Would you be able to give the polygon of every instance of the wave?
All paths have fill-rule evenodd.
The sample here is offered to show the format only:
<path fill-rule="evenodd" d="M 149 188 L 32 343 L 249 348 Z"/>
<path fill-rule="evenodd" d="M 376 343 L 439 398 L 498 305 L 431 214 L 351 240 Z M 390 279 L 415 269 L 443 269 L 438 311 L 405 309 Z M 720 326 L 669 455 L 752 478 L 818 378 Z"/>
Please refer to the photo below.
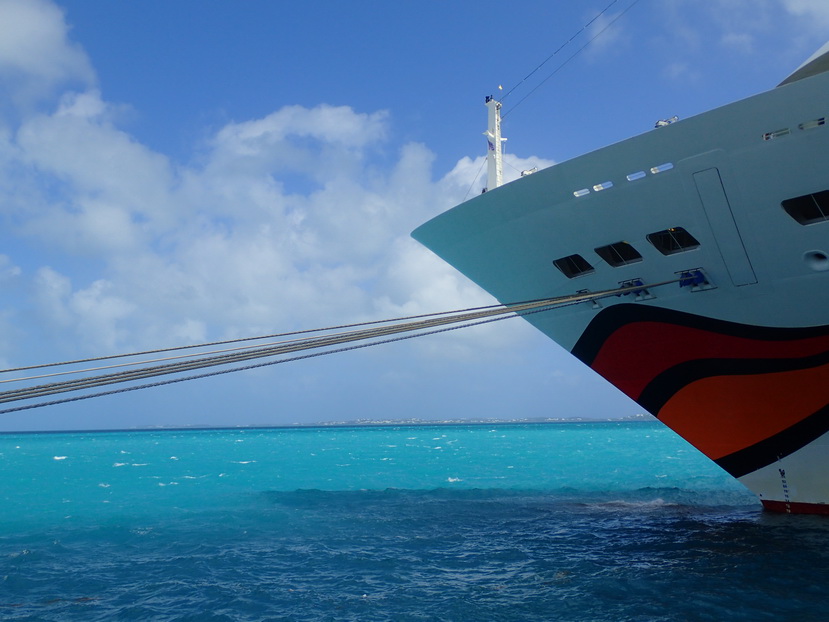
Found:
<path fill-rule="evenodd" d="M 332 508 L 364 504 L 366 508 L 384 504 L 395 505 L 406 504 L 417 505 L 449 503 L 470 504 L 479 503 L 530 504 L 552 511 L 565 511 L 588 508 L 618 511 L 682 508 L 704 511 L 710 508 L 729 508 L 759 512 L 763 509 L 752 494 L 739 490 L 696 490 L 673 487 L 648 487 L 625 491 L 590 491 L 567 487 L 551 490 L 534 490 L 483 488 L 459 489 L 441 487 L 421 490 L 390 488 L 379 490 L 332 491 L 317 489 L 299 489 L 292 491 L 267 491 L 262 494 L 270 504 L 294 508 Z"/>

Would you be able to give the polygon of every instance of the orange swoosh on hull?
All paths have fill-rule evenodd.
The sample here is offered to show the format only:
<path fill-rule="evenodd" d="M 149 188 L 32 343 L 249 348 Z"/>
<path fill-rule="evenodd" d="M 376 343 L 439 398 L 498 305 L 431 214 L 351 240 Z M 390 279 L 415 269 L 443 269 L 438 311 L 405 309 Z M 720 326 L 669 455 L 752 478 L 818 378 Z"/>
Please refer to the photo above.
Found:
<path fill-rule="evenodd" d="M 772 373 L 709 377 L 692 382 L 673 395 L 660 410 L 657 417 L 709 457 L 715 460 L 746 448 L 786 430 L 827 405 L 826 388 L 829 384 L 829 364 L 813 368 Z"/>

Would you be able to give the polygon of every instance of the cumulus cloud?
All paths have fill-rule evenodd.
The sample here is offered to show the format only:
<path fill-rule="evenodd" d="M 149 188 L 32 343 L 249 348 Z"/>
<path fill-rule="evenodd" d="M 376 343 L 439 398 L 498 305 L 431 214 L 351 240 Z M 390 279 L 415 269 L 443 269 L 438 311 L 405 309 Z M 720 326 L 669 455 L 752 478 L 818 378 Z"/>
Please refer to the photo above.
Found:
<path fill-rule="evenodd" d="M 148 148 L 118 126 L 118 109 L 102 97 L 83 51 L 69 42 L 60 11 L 47 3 L 0 0 L 0 12 L 27 7 L 16 19 L 22 29 L 34 29 L 34 14 L 43 20 L 28 61 L 3 48 L 0 58 L 3 67 L 15 66 L 17 91 L 25 91 L 36 83 L 53 89 L 71 79 L 86 83 L 85 88 L 56 92 L 0 136 L 0 152 L 6 173 L 0 180 L 0 214 L 19 240 L 25 241 L 27 256 L 51 255 L 51 264 L 35 266 L 28 276 L 13 268 L 15 256 L 2 257 L 0 274 L 28 279 L 32 302 L 45 329 L 76 337 L 75 348 L 106 352 L 261 333 L 481 305 L 492 300 L 408 237 L 411 230 L 430 217 L 480 191 L 483 159 L 464 159 L 442 179 L 433 179 L 434 154 L 422 144 L 395 145 L 390 138 L 391 117 L 387 111 L 358 112 L 347 106 L 285 106 L 261 118 L 228 123 L 195 147 L 191 165 L 182 165 Z M 507 180 L 517 177 L 520 170 L 552 163 L 507 155 Z"/>
<path fill-rule="evenodd" d="M 0 0 L 0 82 L 21 108 L 0 122 L 0 234 L 8 241 L 0 258 L 0 287 L 14 287 L 21 306 L 34 310 L 23 329 L 14 325 L 23 319 L 0 307 L 0 354 L 31 351 L 24 340 L 49 342 L 49 357 L 110 353 L 417 314 L 490 304 L 491 298 L 408 236 L 415 226 L 479 192 L 485 183 L 484 158 L 463 158 L 449 173 L 435 178 L 434 155 L 423 143 L 395 143 L 391 113 L 381 110 L 359 111 L 347 106 L 284 106 L 258 118 L 228 122 L 195 144 L 186 165 L 144 145 L 119 124 L 121 106 L 106 100 L 97 85 L 94 71 L 83 49 L 70 41 L 62 11 L 44 0 Z M 453 334 L 437 354 L 462 358 L 485 348 L 505 348 L 530 329 L 511 322 Z M 550 166 L 550 161 L 505 155 L 507 182 L 528 168 Z M 428 356 L 433 346 L 425 342 L 416 349 Z"/>
<path fill-rule="evenodd" d="M 126 249 L 140 243 L 141 233 L 159 233 L 158 229 L 150 230 L 150 222 L 157 227 L 169 226 L 167 215 L 170 211 L 172 172 L 167 159 L 139 144 L 127 134 L 117 129 L 108 117 L 109 108 L 96 91 L 64 95 L 55 113 L 36 115 L 24 122 L 16 134 L 21 161 L 41 176 L 40 182 L 57 181 L 60 185 L 45 183 L 40 187 L 49 187 L 51 208 L 39 218 L 33 218 L 29 226 L 50 237 L 53 243 L 94 251 L 106 249 Z"/>
<path fill-rule="evenodd" d="M 360 114 L 346 107 L 287 108 L 250 123 L 231 124 L 219 130 L 198 166 L 177 168 L 100 117 L 105 106 L 91 105 L 97 95 L 85 94 L 87 115 L 66 112 L 77 107 L 61 105 L 55 114 L 39 116 L 20 126 L 17 143 L 24 162 L 38 171 L 39 181 L 57 179 L 59 188 L 42 197 L 46 210 L 28 215 L 23 228 L 32 239 L 72 255 L 92 254 L 97 264 L 93 281 L 84 284 L 52 267 L 38 270 L 36 291 L 43 318 L 76 332 L 91 348 L 108 350 L 162 343 L 172 335 L 193 338 L 237 336 L 324 324 L 444 310 L 482 304 L 490 299 L 407 236 L 411 229 L 461 198 L 481 164 L 463 161 L 442 180 L 431 181 L 432 153 L 420 144 L 403 145 L 392 160 L 372 158 L 372 151 L 385 149 L 386 113 Z M 305 151 L 307 157 L 281 162 L 285 152 Z M 291 179 L 296 176 L 313 180 L 307 187 Z M 319 162 L 328 160 L 326 174 L 319 173 Z"/>
<path fill-rule="evenodd" d="M 0 84 L 6 85 L 16 104 L 29 104 L 51 93 L 57 88 L 70 83 L 89 85 L 95 82 L 95 75 L 87 56 L 80 46 L 69 41 L 68 28 L 61 10 L 46 0 L 0 0 Z"/>

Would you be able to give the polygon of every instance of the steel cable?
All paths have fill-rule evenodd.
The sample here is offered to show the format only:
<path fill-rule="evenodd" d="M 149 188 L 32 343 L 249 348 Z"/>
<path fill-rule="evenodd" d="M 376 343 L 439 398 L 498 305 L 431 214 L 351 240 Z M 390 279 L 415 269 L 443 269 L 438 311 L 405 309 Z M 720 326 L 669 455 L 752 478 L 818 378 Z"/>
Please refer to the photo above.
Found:
<path fill-rule="evenodd" d="M 374 341 L 266 362 L 164 381 L 1 410 L 0 414 L 32 408 L 145 388 L 298 360 L 416 337 L 549 310 L 606 297 L 633 293 L 679 281 L 676 279 L 650 285 L 642 284 L 597 292 L 591 292 L 514 304 L 481 307 L 477 310 L 452 314 L 429 314 L 426 319 L 287 341 L 243 351 L 235 351 L 212 356 L 75 379 L 0 392 L 0 403 L 41 398 L 62 393 L 93 389 L 115 384 L 140 381 L 164 375 L 177 374 L 315 349 L 330 348 L 358 341 Z M 391 337 L 406 332 L 416 333 L 400 337 Z"/>

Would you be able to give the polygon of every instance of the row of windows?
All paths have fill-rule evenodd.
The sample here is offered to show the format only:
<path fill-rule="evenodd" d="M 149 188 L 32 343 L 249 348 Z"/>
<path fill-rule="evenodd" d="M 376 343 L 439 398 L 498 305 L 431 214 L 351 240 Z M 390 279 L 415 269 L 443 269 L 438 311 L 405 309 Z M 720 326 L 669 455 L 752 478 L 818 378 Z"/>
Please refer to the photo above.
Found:
<path fill-rule="evenodd" d="M 670 170 L 675 166 L 671 162 L 658 165 L 650 168 L 649 172 L 654 175 Z M 627 182 L 632 182 L 643 178 L 648 175 L 643 169 L 626 175 Z M 614 185 L 612 181 L 606 181 L 592 186 L 592 192 L 600 192 L 613 187 Z M 574 196 L 578 198 L 591 194 L 591 188 L 583 188 L 573 192 Z"/>
<path fill-rule="evenodd" d="M 599 192 L 613 187 L 613 181 L 606 181 L 592 186 L 580 189 L 573 192 L 575 197 L 583 197 L 588 195 L 592 192 Z M 808 130 L 821 127 L 826 124 L 826 117 L 822 117 L 801 123 L 797 126 L 799 130 Z M 767 132 L 762 135 L 763 139 L 767 141 L 792 134 L 791 128 L 782 128 L 774 131 Z M 667 162 L 647 169 L 653 175 L 673 169 L 674 166 L 672 162 Z M 628 182 L 636 181 L 647 176 L 646 170 L 640 170 L 625 176 Z"/>
<path fill-rule="evenodd" d="M 786 213 L 803 226 L 829 221 L 829 189 L 784 200 L 780 203 Z M 688 231 L 680 226 L 646 235 L 646 239 L 665 256 L 696 249 L 700 243 Z M 621 241 L 613 244 L 595 248 L 595 253 L 610 266 L 618 267 L 642 261 L 642 254 L 629 242 Z M 594 272 L 594 266 L 580 254 L 574 254 L 554 260 L 554 264 L 568 279 Z"/>
<path fill-rule="evenodd" d="M 825 117 L 821 117 L 810 121 L 798 124 L 798 130 L 807 130 L 817 128 L 825 125 Z M 778 130 L 767 132 L 763 134 L 763 139 L 767 141 L 786 136 L 791 134 L 791 128 L 783 128 Z"/>
<path fill-rule="evenodd" d="M 679 227 L 675 227 L 646 235 L 646 240 L 665 256 L 692 250 L 699 247 L 699 242 L 686 229 Z M 627 242 L 622 241 L 600 247 L 594 249 L 595 253 L 610 266 L 618 267 L 642 261 L 642 255 L 634 246 Z M 594 267 L 579 253 L 553 260 L 554 265 L 568 278 L 573 278 L 594 272 Z"/>

